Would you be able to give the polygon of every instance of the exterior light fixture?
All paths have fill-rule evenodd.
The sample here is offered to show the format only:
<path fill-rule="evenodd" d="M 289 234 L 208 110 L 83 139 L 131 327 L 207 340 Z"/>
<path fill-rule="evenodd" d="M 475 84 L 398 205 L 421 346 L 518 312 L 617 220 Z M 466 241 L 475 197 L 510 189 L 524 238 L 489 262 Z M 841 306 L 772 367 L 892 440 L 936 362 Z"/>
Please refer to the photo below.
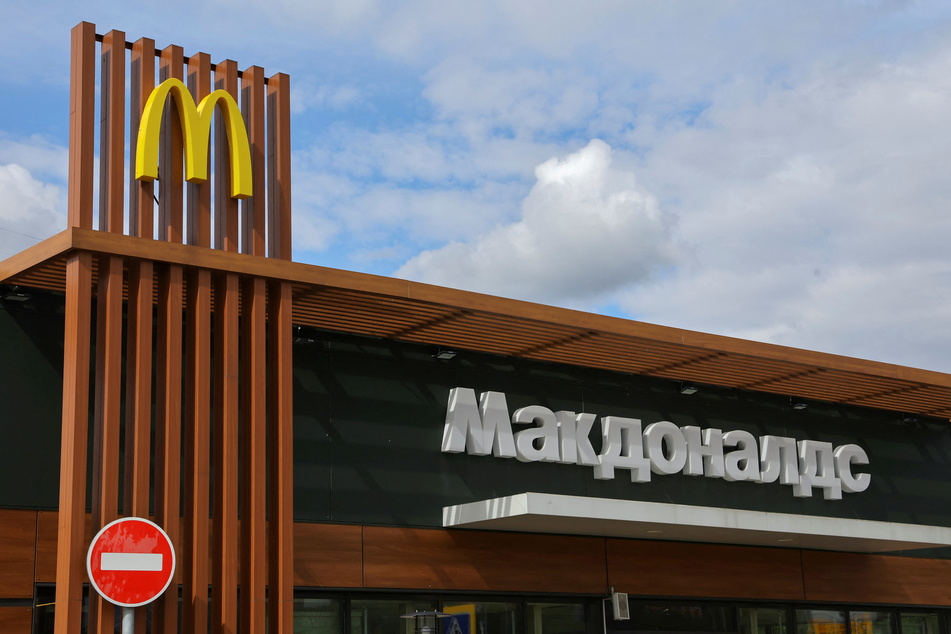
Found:
<path fill-rule="evenodd" d="M 298 344 L 315 344 L 317 341 L 313 334 L 301 326 L 298 325 L 293 328 L 293 343 Z"/>
<path fill-rule="evenodd" d="M 438 348 L 436 352 L 434 353 L 433 358 L 439 360 L 449 360 L 454 358 L 457 354 L 457 352 L 453 350 L 442 348 Z"/>
<path fill-rule="evenodd" d="M 681 382 L 679 390 L 681 394 L 688 395 L 692 395 L 698 392 L 699 388 L 695 385 L 691 383 L 685 382 Z"/>
<path fill-rule="evenodd" d="M 413 634 L 438 634 L 438 619 L 445 618 L 451 616 L 450 614 L 437 611 L 416 611 L 416 612 L 403 615 L 400 618 L 407 619 L 414 619 Z"/>
<path fill-rule="evenodd" d="M 1 296 L 0 294 L 0 300 L 6 301 L 25 302 L 31 299 L 31 295 L 25 292 L 17 286 L 13 286 Z"/>
<path fill-rule="evenodd" d="M 802 401 L 795 399 L 790 399 L 790 405 L 792 409 L 797 411 L 804 410 L 808 408 L 808 404 Z"/>

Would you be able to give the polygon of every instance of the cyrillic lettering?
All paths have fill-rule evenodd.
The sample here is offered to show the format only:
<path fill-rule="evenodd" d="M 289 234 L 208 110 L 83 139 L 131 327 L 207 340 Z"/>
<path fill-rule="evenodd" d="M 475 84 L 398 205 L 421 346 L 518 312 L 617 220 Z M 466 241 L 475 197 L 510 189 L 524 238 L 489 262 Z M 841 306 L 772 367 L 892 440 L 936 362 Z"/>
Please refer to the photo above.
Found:
<path fill-rule="evenodd" d="M 798 484 L 794 485 L 793 492 L 796 497 L 812 497 L 812 487 L 823 489 L 824 500 L 838 500 L 842 499 L 841 483 L 835 473 L 835 468 L 832 443 L 810 440 L 799 441 L 799 462 L 800 480 Z"/>
<path fill-rule="evenodd" d="M 609 480 L 614 478 L 614 468 L 630 469 L 632 482 L 650 482 L 650 462 L 643 454 L 641 427 L 641 421 L 637 419 L 609 416 L 601 418 L 603 442 L 602 449 L 599 459 L 599 465 L 594 467 L 594 475 L 596 479 Z"/>
<path fill-rule="evenodd" d="M 796 439 L 768 435 L 760 437 L 760 451 L 761 473 L 759 482 L 770 483 L 778 480 L 783 484 L 797 484 L 799 480 L 799 472 Z"/>
<path fill-rule="evenodd" d="M 687 458 L 686 442 L 680 428 L 670 421 L 660 421 L 651 424 L 644 431 L 644 438 L 652 472 L 662 475 L 678 473 L 684 468 Z"/>
<path fill-rule="evenodd" d="M 560 457 L 558 423 L 554 413 L 550 409 L 537 405 L 517 409 L 512 418 L 513 424 L 534 424 L 538 426 L 519 431 L 515 434 L 516 458 L 523 462 L 558 462 Z"/>
<path fill-rule="evenodd" d="M 516 455 L 515 445 L 509 419 L 508 409 L 504 394 L 499 392 L 484 392 L 480 398 L 480 404 L 477 405 L 474 390 L 467 388 L 453 388 L 450 392 L 441 450 L 448 453 L 458 453 L 465 451 L 473 455 L 487 455 L 491 452 L 496 457 L 510 458 Z"/>
<path fill-rule="evenodd" d="M 795 497 L 812 497 L 814 488 L 822 489 L 825 500 L 841 500 L 843 493 L 859 493 L 868 490 L 871 480 L 871 473 L 853 473 L 854 465 L 869 465 L 868 453 L 858 445 L 848 444 L 834 448 L 830 442 L 765 435 L 758 438 L 744 430 L 723 431 L 714 428 L 704 429 L 689 425 L 680 427 L 669 421 L 654 422 L 642 430 L 641 419 L 610 416 L 601 418 L 602 441 L 600 454 L 595 452 L 590 438 L 596 414 L 554 411 L 539 405 L 523 406 L 509 417 L 505 393 L 484 391 L 477 401 L 474 389 L 457 387 L 450 390 L 442 443 L 442 452 L 517 458 L 524 462 L 551 462 L 593 466 L 595 479 L 614 480 L 616 468 L 630 470 L 632 482 L 650 482 L 652 473 L 703 476 L 731 481 L 778 482 L 792 486 Z M 529 425 L 513 434 L 513 425 Z"/>
<path fill-rule="evenodd" d="M 740 430 L 733 430 L 722 434 L 723 447 L 736 447 L 725 454 L 724 479 L 728 481 L 760 481 L 760 470 L 759 451 L 756 438 L 748 432 Z"/>
<path fill-rule="evenodd" d="M 583 413 L 578 414 L 568 411 L 560 411 L 555 414 L 558 424 L 558 430 L 560 446 L 560 462 L 566 464 L 575 464 L 587 466 L 595 466 L 600 464 L 597 455 L 590 442 L 590 434 L 597 417 L 593 414 Z"/>
<path fill-rule="evenodd" d="M 720 478 L 724 476 L 724 456 L 721 430 L 712 428 L 704 429 L 694 426 L 685 426 L 681 428 L 685 438 L 687 447 L 687 460 L 683 470 L 684 475 L 702 476 Z"/>
<path fill-rule="evenodd" d="M 865 465 L 869 464 L 868 456 L 864 449 L 854 444 L 847 444 L 839 447 L 834 451 L 835 467 L 835 472 L 841 483 L 842 488 L 845 492 L 854 493 L 864 492 L 870 486 L 871 474 L 865 473 L 854 475 L 851 470 L 852 464 Z"/>

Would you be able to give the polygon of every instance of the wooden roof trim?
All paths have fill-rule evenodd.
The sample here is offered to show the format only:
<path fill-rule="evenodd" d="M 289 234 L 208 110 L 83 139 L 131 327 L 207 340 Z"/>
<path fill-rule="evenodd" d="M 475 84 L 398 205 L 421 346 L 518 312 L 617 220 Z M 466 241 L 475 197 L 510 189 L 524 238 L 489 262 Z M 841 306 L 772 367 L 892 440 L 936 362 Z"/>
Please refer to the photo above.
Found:
<path fill-rule="evenodd" d="M 677 348 L 728 354 L 756 360 L 885 378 L 951 388 L 951 374 L 847 357 L 651 324 L 397 279 L 244 254 L 234 253 L 72 227 L 0 263 L 0 281 L 26 274 L 31 269 L 74 250 L 145 259 L 288 281 L 297 284 L 329 287 L 353 293 L 362 293 L 445 306 L 464 311 L 493 314 L 510 321 L 532 321 L 625 339 L 642 339 L 654 345 L 669 344 Z"/>

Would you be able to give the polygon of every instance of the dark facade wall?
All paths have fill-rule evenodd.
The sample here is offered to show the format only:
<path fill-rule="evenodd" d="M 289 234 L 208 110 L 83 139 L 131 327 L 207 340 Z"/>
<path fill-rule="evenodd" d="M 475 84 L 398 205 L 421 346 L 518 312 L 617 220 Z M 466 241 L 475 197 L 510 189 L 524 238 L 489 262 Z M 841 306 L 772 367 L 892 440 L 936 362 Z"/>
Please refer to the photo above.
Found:
<path fill-rule="evenodd" d="M 317 332 L 315 343 L 295 345 L 295 449 L 296 515 L 299 520 L 411 526 L 441 526 L 441 507 L 529 491 L 862 519 L 950 526 L 951 435 L 946 421 L 922 419 L 902 423 L 900 413 L 818 403 L 798 412 L 791 408 L 789 397 L 707 387 L 692 396 L 680 395 L 676 382 L 463 352 L 449 362 L 432 359 L 433 347 Z M 818 489 L 811 498 L 794 498 L 791 486 L 674 475 L 653 475 L 650 483 L 632 483 L 627 471 L 618 470 L 614 480 L 596 480 L 590 467 L 549 463 L 524 463 L 513 459 L 441 453 L 440 448 L 449 392 L 454 386 L 505 393 L 510 412 L 522 406 L 541 405 L 550 409 L 639 418 L 646 424 L 663 420 L 706 428 L 746 430 L 758 437 L 767 434 L 861 446 L 869 453 L 870 465 L 855 470 L 872 473 L 872 485 L 863 493 L 843 493 L 843 500 L 824 500 Z M 595 451 L 600 449 L 600 427 L 596 424 L 591 435 Z"/>
<path fill-rule="evenodd" d="M 529 491 L 951 526 L 951 441 L 947 421 L 921 419 L 914 423 L 900 422 L 900 413 L 817 403 L 802 411 L 791 410 L 788 397 L 706 387 L 692 396 L 681 395 L 672 381 L 462 352 L 449 362 L 432 359 L 433 347 L 313 331 L 313 342 L 295 344 L 295 515 L 298 521 L 425 527 L 441 527 L 441 507 Z M 871 465 L 857 469 L 873 474 L 871 487 L 863 493 L 844 493 L 841 501 L 825 501 L 818 490 L 811 499 L 795 498 L 789 485 L 748 483 L 679 475 L 653 476 L 650 483 L 634 484 L 622 469 L 613 480 L 596 480 L 590 467 L 442 453 L 440 449 L 449 392 L 454 386 L 505 393 L 510 411 L 526 405 L 643 419 L 644 425 L 665 419 L 677 424 L 826 441 L 836 445 L 855 443 L 868 450 Z M 57 506 L 62 372 L 62 301 L 60 296 L 39 294 L 27 304 L 0 304 L 0 395 L 5 443 L 0 444 L 0 476 L 7 485 L 0 488 L 0 507 L 50 509 Z M 591 445 L 600 449 L 599 426 L 594 426 Z"/>
<path fill-rule="evenodd" d="M 0 507 L 15 508 L 56 508 L 58 501 L 63 355 L 63 318 L 61 297 L 38 295 L 26 303 L 0 302 L 0 404 L 0 428 L 3 440 L 0 444 L 0 490 Z"/>

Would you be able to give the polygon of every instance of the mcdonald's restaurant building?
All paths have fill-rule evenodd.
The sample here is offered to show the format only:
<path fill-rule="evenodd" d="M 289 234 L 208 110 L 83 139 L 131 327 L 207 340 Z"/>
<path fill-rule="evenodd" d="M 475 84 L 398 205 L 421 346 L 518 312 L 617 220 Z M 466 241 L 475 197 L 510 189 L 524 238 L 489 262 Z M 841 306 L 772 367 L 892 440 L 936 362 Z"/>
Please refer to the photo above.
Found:
<path fill-rule="evenodd" d="M 0 456 L 0 632 L 117 632 L 122 609 L 90 589 L 86 554 L 94 534 L 118 517 L 147 517 L 163 528 L 176 548 L 172 585 L 154 602 L 134 608 L 136 632 L 223 632 L 527 634 L 949 634 L 951 614 L 951 375 L 663 327 L 291 261 L 289 77 L 154 43 L 83 23 L 73 29 L 68 226 L 61 233 L 0 263 L 0 393 L 4 438 Z"/>

